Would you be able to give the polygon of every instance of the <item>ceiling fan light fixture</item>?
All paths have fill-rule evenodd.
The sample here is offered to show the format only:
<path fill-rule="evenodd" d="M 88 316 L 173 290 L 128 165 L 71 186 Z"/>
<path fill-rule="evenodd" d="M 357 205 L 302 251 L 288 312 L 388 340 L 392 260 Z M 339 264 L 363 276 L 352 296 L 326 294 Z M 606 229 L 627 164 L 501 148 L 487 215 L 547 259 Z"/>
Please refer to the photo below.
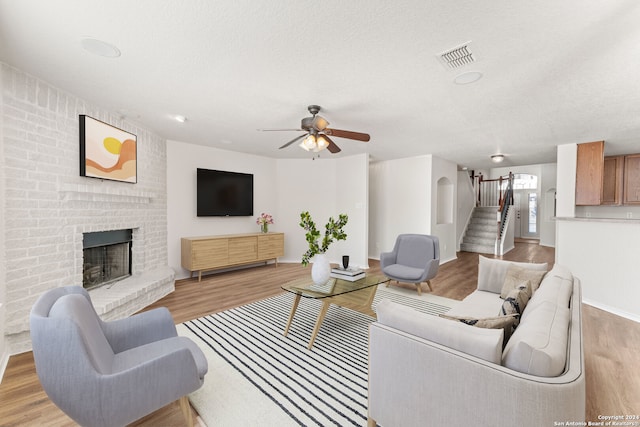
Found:
<path fill-rule="evenodd" d="M 491 161 L 494 163 L 501 163 L 504 159 L 504 155 L 502 154 L 493 154 L 495 155 L 491 155 Z"/>
<path fill-rule="evenodd" d="M 327 140 L 321 136 L 318 136 L 316 140 L 316 147 L 314 151 L 318 152 L 328 147 L 329 144 Z"/>
<path fill-rule="evenodd" d="M 316 142 L 316 138 L 314 135 L 310 134 L 305 138 L 303 140 L 300 144 L 299 146 L 305 150 L 308 151 L 315 150 L 316 146 L 317 146 Z"/>

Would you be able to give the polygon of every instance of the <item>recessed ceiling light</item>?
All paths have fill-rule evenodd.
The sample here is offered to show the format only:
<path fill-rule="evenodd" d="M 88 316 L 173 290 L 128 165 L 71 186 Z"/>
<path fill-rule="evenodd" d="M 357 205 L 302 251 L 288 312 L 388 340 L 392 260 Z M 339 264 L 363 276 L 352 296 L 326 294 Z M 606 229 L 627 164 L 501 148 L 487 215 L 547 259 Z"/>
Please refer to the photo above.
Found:
<path fill-rule="evenodd" d="M 477 71 L 470 71 L 457 75 L 454 79 L 454 83 L 461 85 L 468 84 L 478 81 L 483 75 L 481 72 Z"/>
<path fill-rule="evenodd" d="M 138 120 L 142 117 L 140 115 L 132 111 L 127 110 L 123 109 L 120 109 L 116 111 L 120 114 L 120 118 L 123 120 L 128 119 Z"/>
<path fill-rule="evenodd" d="M 495 155 L 491 155 L 491 158 L 492 162 L 497 163 L 501 163 L 504 159 L 504 155 L 502 154 L 493 154 Z"/>
<path fill-rule="evenodd" d="M 87 51 L 93 54 L 100 56 L 111 58 L 115 58 L 121 56 L 120 50 L 115 46 L 101 40 L 93 38 L 86 37 L 81 40 L 81 46 Z"/>
<path fill-rule="evenodd" d="M 175 120 L 181 123 L 185 123 L 187 120 L 188 119 L 184 116 L 180 115 L 173 116 Z"/>

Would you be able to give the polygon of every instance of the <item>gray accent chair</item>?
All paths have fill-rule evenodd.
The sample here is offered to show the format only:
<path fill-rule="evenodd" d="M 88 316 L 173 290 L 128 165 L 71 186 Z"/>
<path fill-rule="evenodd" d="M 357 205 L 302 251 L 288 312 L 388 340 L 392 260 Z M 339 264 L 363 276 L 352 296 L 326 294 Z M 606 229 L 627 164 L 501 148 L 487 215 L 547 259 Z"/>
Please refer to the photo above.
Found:
<path fill-rule="evenodd" d="M 178 399 L 188 425 L 194 425 L 187 395 L 201 387 L 208 368 L 205 356 L 195 343 L 187 338 L 178 336 L 173 319 L 166 308 L 158 308 L 116 321 L 104 322 L 98 316 L 93 306 L 88 292 L 80 286 L 53 288 L 38 298 L 30 313 L 31 334 L 36 370 L 42 386 L 52 401 L 73 420 L 84 426 L 124 426 Z"/>
<path fill-rule="evenodd" d="M 387 277 L 398 282 L 410 283 L 414 283 L 417 289 L 418 294 L 422 293 L 421 283 L 426 282 L 430 290 L 432 290 L 430 280 L 436 276 L 439 266 L 439 240 L 437 236 L 417 234 L 402 234 L 398 236 L 392 251 L 380 254 L 380 264 L 382 271 Z"/>

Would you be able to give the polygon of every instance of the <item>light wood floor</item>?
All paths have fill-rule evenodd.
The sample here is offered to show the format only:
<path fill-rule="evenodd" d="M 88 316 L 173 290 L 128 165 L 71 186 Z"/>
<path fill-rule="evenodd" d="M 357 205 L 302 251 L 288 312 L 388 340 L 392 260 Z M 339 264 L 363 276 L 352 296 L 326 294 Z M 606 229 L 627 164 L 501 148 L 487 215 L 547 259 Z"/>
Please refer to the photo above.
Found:
<path fill-rule="evenodd" d="M 598 421 L 598 415 L 640 415 L 640 324 L 636 323 L 584 304 L 583 311 L 584 344 L 587 386 L 587 421 Z M 276 268 L 273 264 L 237 271 L 206 276 L 199 284 L 195 278 L 176 282 L 176 291 L 152 306 L 167 306 L 178 323 L 282 293 L 280 285 L 289 280 L 309 274 L 309 268 L 296 264 L 281 264 Z M 70 426 L 76 425 L 48 399 L 37 378 L 31 352 L 11 357 L 0 387 L 0 426 Z M 432 282 L 434 295 L 461 300 L 476 288 L 478 254 L 460 252 L 457 259 L 442 265 L 437 276 Z M 545 262 L 553 264 L 555 250 L 532 243 L 521 242 L 503 258 L 516 261 Z M 184 426 L 184 420 L 176 402 L 161 409 L 133 424 L 139 426 Z M 378 261 L 370 260 L 371 273 L 379 272 Z M 206 381 L 217 381 L 212 377 L 207 377 Z"/>

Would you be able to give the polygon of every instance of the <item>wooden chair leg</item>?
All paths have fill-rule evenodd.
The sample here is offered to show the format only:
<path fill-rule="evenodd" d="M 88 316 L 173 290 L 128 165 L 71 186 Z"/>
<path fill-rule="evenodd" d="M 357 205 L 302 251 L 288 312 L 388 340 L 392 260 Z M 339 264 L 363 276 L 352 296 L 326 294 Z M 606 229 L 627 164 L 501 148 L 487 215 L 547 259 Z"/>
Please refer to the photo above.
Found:
<path fill-rule="evenodd" d="M 376 427 L 377 425 L 376 421 L 370 417 L 368 417 L 367 423 L 367 427 Z"/>
<path fill-rule="evenodd" d="M 188 396 L 184 395 L 186 396 L 181 397 L 179 400 L 180 407 L 184 417 L 185 417 L 186 424 L 188 427 L 192 427 L 194 426 L 190 403 L 189 404 Z"/>
<path fill-rule="evenodd" d="M 422 292 L 421 285 L 420 283 L 415 283 L 415 285 L 417 289 L 418 295 L 421 295 Z"/>
<path fill-rule="evenodd" d="M 430 291 L 433 292 L 432 287 L 429 279 L 427 282 L 426 282 Z"/>

